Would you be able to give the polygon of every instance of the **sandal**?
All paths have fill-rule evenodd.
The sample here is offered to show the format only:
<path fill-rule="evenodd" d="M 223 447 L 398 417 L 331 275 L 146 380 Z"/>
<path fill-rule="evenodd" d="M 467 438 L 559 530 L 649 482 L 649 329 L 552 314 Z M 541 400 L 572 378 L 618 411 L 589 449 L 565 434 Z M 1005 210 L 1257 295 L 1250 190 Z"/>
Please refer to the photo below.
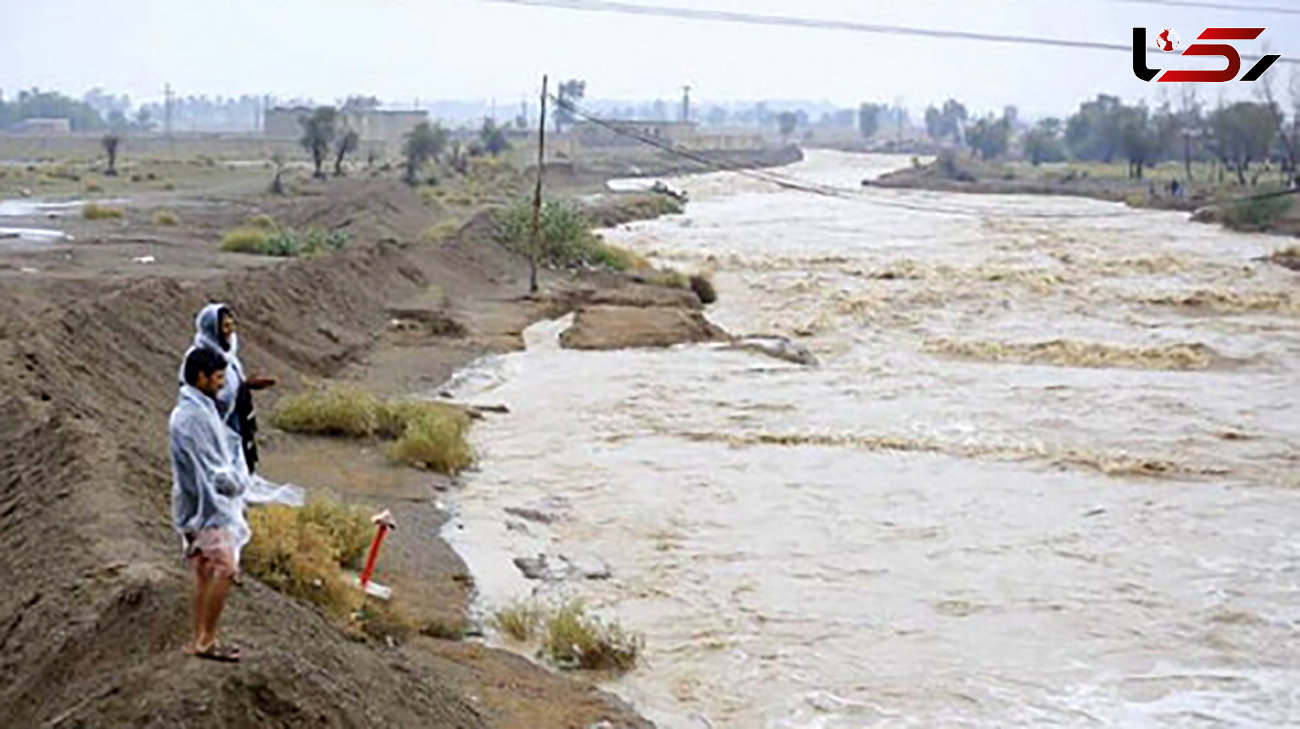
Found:
<path fill-rule="evenodd" d="M 239 662 L 241 657 L 238 647 L 214 644 L 206 648 L 197 650 L 194 654 L 196 657 L 219 662 L 235 663 Z"/>

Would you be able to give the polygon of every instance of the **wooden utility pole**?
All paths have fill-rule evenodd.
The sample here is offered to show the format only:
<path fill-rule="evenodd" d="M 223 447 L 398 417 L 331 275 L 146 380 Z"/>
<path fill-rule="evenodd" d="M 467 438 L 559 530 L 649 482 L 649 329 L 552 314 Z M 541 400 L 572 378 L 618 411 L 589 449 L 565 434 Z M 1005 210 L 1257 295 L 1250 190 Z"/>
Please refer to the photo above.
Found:
<path fill-rule="evenodd" d="M 533 203 L 530 248 L 529 287 L 530 294 L 536 293 L 538 289 L 537 267 L 540 250 L 540 224 L 544 163 L 545 130 L 548 95 L 548 77 L 544 74 L 542 86 L 538 142 L 538 153 L 537 176 Z"/>

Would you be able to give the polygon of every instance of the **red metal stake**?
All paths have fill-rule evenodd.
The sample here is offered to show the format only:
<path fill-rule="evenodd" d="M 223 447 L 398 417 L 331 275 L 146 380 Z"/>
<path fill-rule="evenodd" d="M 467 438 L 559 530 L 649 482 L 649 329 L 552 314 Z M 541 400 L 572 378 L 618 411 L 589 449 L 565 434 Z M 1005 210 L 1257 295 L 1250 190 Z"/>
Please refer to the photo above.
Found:
<path fill-rule="evenodd" d="M 363 590 L 367 587 L 373 574 L 379 553 L 381 544 L 389 531 L 397 527 L 389 511 L 385 510 L 371 519 L 377 526 L 377 532 L 372 541 L 364 568 L 359 579 L 360 585 Z"/>

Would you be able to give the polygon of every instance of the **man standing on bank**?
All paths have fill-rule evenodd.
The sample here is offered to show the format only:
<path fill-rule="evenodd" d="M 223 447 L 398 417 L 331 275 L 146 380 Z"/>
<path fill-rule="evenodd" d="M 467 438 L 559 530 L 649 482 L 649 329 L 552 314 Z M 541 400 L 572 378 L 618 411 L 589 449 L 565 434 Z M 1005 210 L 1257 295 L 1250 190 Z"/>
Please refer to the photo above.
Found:
<path fill-rule="evenodd" d="M 244 517 L 242 497 L 248 487 L 248 476 L 232 453 L 228 431 L 217 411 L 216 399 L 225 386 L 227 359 L 209 348 L 195 348 L 187 354 L 183 366 L 184 383 L 169 422 L 173 476 L 172 496 L 173 524 L 182 537 L 185 556 L 194 569 L 197 583 L 193 601 L 194 634 L 185 651 L 201 658 L 234 663 L 240 659 L 239 648 L 218 644 L 217 629 L 232 579 L 238 574 L 238 553 L 252 535 Z"/>

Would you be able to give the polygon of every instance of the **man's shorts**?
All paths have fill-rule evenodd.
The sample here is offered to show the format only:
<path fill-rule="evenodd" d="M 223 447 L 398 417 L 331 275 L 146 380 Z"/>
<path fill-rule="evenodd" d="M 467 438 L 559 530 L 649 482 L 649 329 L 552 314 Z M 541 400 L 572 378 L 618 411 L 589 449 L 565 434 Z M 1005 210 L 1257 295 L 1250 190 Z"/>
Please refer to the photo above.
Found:
<path fill-rule="evenodd" d="M 197 574 L 208 579 L 219 577 L 233 577 L 238 571 L 230 534 L 226 529 L 217 528 L 201 530 L 190 543 L 186 551 L 186 558 L 193 566 Z"/>

